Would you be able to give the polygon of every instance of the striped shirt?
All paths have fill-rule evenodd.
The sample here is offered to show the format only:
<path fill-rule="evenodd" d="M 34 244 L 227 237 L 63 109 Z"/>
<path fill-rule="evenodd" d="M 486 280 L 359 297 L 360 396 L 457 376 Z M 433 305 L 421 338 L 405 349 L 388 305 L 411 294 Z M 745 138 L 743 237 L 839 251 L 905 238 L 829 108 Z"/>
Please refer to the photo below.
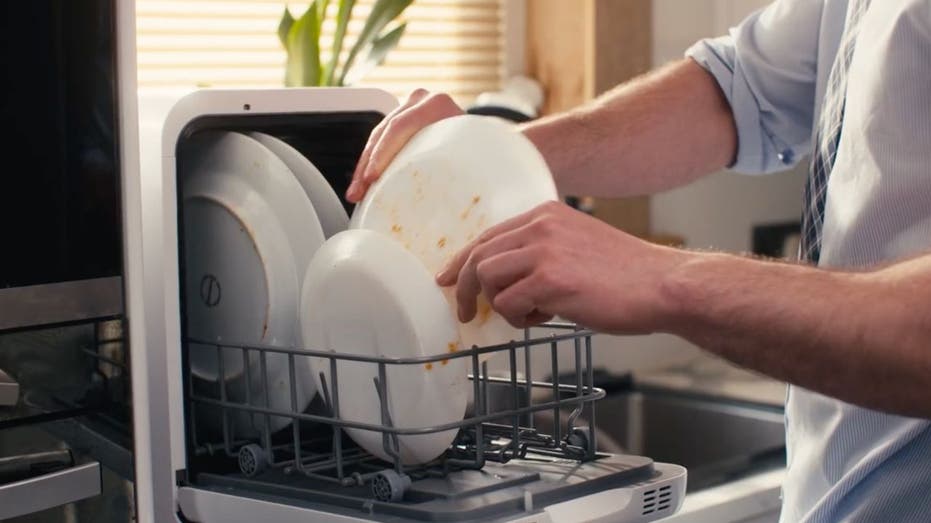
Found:
<path fill-rule="evenodd" d="M 931 0 L 874 0 L 863 16 L 849 71 L 843 128 L 826 194 L 820 263 L 824 267 L 867 267 L 931 250 Z M 782 521 L 787 523 L 850 522 L 931 522 L 931 424 L 928 420 L 908 418 L 864 409 L 792 385 L 786 401 L 788 470 L 783 492 Z M 818 121 L 827 80 L 845 30 L 848 0 L 779 0 L 745 20 L 727 36 L 699 42 L 686 52 L 716 78 L 733 108 L 738 131 L 739 150 L 734 169 L 745 173 L 767 173 L 787 169 L 811 152 L 813 123 Z"/>

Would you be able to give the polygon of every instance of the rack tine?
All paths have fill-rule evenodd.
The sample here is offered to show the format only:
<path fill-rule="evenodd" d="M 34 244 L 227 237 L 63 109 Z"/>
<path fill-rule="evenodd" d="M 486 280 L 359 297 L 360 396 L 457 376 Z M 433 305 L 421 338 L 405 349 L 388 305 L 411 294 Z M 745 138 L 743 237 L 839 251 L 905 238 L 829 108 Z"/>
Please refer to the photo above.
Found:
<path fill-rule="evenodd" d="M 248 361 L 248 349 L 245 346 L 241 347 L 240 346 L 245 379 L 245 405 L 252 405 L 252 394 L 251 387 L 252 389 L 251 370 Z M 255 415 L 248 415 L 249 424 L 254 431 L 256 429 L 255 422 Z"/>
<path fill-rule="evenodd" d="M 337 471 L 337 477 L 341 482 L 344 478 L 343 468 L 344 466 L 342 451 L 342 440 L 339 426 L 333 423 L 332 428 L 332 445 L 336 471 Z M 325 373 L 321 371 L 319 375 L 321 387 L 320 388 L 326 410 L 330 413 L 333 419 L 338 419 L 338 414 L 337 409 L 331 401 L 330 391 Z M 331 359 L 331 375 L 335 376 L 335 359 Z M 334 387 L 334 396 L 337 391 Z M 295 442 L 295 444 L 300 444 L 300 442 Z"/>
<path fill-rule="evenodd" d="M 524 339 L 525 343 L 524 348 L 525 391 L 526 399 L 526 407 L 532 408 L 532 395 L 533 391 L 532 384 L 532 374 L 531 353 L 530 355 L 531 346 L 529 342 L 531 338 L 529 328 L 524 328 Z M 527 425 L 531 430 L 535 427 L 534 414 L 531 412 L 527 417 Z"/>
<path fill-rule="evenodd" d="M 330 357 L 329 362 L 332 381 L 332 389 L 330 398 L 332 401 L 332 414 L 334 419 L 338 419 L 340 415 L 339 400 L 338 375 L 338 365 L 335 357 Z M 340 427 L 334 424 L 332 428 L 333 432 L 333 445 L 335 460 L 335 465 L 337 473 L 337 477 L 340 481 L 344 481 L 344 466 L 342 452 L 342 441 Z"/>
<path fill-rule="evenodd" d="M 591 395 L 594 391 L 594 378 L 592 348 L 592 339 L 591 335 L 585 335 L 585 351 L 587 378 L 587 393 Z M 589 458 L 595 457 L 597 446 L 595 424 L 595 407 L 594 400 L 587 402 L 589 410 L 588 421 L 588 425 L 590 441 Z"/>
<path fill-rule="evenodd" d="M 270 414 L 263 414 L 262 433 L 262 443 L 268 457 L 269 463 L 272 467 L 276 464 L 272 447 L 271 436 Z M 262 389 L 264 392 L 264 404 L 265 408 L 270 408 L 270 394 L 268 385 L 266 352 L 259 350 L 259 361 L 261 377 L 260 381 Z"/>
<path fill-rule="evenodd" d="M 512 389 L 512 393 L 513 409 L 520 409 L 520 395 L 517 383 L 517 369 L 516 348 L 513 343 L 509 350 L 510 380 L 510 385 Z M 514 457 L 519 453 L 520 445 L 520 426 L 521 416 L 515 413 L 512 423 L 511 447 Z"/>
<path fill-rule="evenodd" d="M 560 401 L 559 382 L 559 369 L 557 349 L 558 349 L 558 342 L 553 341 L 550 343 L 551 361 L 552 385 L 553 401 Z M 561 441 L 561 416 L 559 406 L 553 407 L 553 437 L 556 442 Z"/>
<path fill-rule="evenodd" d="M 488 395 L 488 376 L 489 378 L 488 369 L 488 365 L 487 360 L 481 363 L 482 373 L 480 374 L 482 382 L 482 395 L 484 400 L 483 403 L 483 409 L 481 412 L 486 415 L 490 413 L 490 406 L 487 401 Z"/>
<path fill-rule="evenodd" d="M 327 380 L 324 372 L 320 372 L 318 375 L 320 379 L 321 385 L 321 392 L 323 397 L 324 405 L 327 411 L 333 414 L 333 409 L 332 404 L 330 398 L 330 393 L 327 386 L 328 380 Z"/>
<path fill-rule="evenodd" d="M 387 391 L 387 381 L 385 365 L 383 362 L 378 364 L 378 377 L 373 378 L 376 391 L 379 398 L 382 422 L 382 425 L 387 428 L 394 428 L 391 418 L 388 406 Z M 393 459 L 395 468 L 399 474 L 403 474 L 403 470 L 399 454 L 399 441 L 396 433 L 389 433 L 383 431 L 382 434 L 383 447 L 387 455 Z"/>
<path fill-rule="evenodd" d="M 294 468 L 305 474 L 302 458 L 301 437 L 300 424 L 296 418 L 292 423 L 292 432 L 294 444 Z M 291 407 L 291 412 L 298 412 L 297 401 L 297 387 L 294 354 L 288 354 L 287 358 L 289 375 L 289 384 Z"/>
<path fill-rule="evenodd" d="M 574 349 L 576 388 L 576 397 L 582 397 L 584 394 L 584 390 L 582 387 L 582 378 L 583 374 L 581 350 L 581 343 L 578 337 L 573 340 Z M 567 421 L 567 434 L 571 434 L 575 427 L 575 423 L 582 411 L 583 406 L 580 402 L 575 408 L 570 415 Z"/>
<path fill-rule="evenodd" d="M 227 455 L 233 456 L 232 444 L 233 434 L 231 434 L 230 417 L 229 409 L 223 408 L 221 411 L 222 429 L 224 446 L 224 450 Z M 225 404 L 227 401 L 227 384 L 223 354 L 223 349 L 220 344 L 216 344 L 216 348 L 218 361 L 218 377 L 220 393 L 220 398 Z"/>

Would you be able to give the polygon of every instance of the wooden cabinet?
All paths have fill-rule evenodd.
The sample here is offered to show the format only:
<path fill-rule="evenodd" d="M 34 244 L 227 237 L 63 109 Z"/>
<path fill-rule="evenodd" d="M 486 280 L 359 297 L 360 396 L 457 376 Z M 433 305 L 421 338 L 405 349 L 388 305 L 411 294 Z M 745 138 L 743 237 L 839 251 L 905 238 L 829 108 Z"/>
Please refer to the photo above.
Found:
<path fill-rule="evenodd" d="M 527 74 L 541 82 L 546 92 L 545 113 L 559 112 L 578 106 L 621 83 L 649 70 L 652 64 L 652 0 L 527 0 L 526 55 Z M 650 234 L 649 197 L 619 199 L 595 199 L 593 215 L 613 225 L 639 236 L 646 236 Z"/>

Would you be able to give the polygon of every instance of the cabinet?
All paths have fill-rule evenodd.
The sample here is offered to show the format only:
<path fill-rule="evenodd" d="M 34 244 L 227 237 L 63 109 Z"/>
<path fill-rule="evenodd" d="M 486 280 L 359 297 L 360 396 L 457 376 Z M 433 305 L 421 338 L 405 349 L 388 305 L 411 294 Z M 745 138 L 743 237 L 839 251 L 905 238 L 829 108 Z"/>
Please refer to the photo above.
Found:
<path fill-rule="evenodd" d="M 546 92 L 545 114 L 568 110 L 594 98 L 621 83 L 649 70 L 652 64 L 652 0 L 581 0 L 569 2 L 562 0 L 532 0 L 527 3 L 526 24 L 526 73 L 541 82 Z M 649 196 L 618 199 L 597 199 L 590 201 L 595 216 L 630 233 L 643 237 L 650 234 Z"/>

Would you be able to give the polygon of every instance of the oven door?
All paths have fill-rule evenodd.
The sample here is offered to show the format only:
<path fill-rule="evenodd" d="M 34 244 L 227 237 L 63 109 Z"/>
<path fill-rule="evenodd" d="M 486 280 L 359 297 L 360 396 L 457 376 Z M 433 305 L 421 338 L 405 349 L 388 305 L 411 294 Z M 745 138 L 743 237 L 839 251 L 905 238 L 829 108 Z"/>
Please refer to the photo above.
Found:
<path fill-rule="evenodd" d="M 128 304 L 124 304 L 124 287 L 139 265 L 128 261 L 133 233 L 123 227 L 127 221 L 126 189 L 138 183 L 134 16 L 133 3 L 114 0 L 3 2 L 0 23 L 6 37 L 0 47 L 8 79 L 0 105 L 8 132 L 0 146 L 8 167 L 0 178 L 0 233 L 6 249 L 0 261 L 0 417 L 0 519 L 16 521 L 125 521 L 133 517 L 134 501 L 133 419 L 129 365 Z"/>

